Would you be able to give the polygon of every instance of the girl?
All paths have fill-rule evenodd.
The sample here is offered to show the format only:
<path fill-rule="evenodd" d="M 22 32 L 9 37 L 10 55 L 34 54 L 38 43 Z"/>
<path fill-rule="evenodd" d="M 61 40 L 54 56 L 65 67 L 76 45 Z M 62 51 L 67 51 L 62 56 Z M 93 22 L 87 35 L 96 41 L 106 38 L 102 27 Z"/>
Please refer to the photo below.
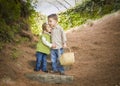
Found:
<path fill-rule="evenodd" d="M 48 54 L 50 54 L 50 48 L 54 48 L 57 47 L 49 42 L 51 42 L 51 38 L 50 31 L 51 29 L 47 23 L 44 23 L 42 26 L 42 35 L 41 35 L 39 40 L 37 44 L 36 55 L 36 68 L 33 70 L 38 71 L 42 70 L 44 72 L 48 72 L 47 67 L 47 60 L 46 59 Z"/>

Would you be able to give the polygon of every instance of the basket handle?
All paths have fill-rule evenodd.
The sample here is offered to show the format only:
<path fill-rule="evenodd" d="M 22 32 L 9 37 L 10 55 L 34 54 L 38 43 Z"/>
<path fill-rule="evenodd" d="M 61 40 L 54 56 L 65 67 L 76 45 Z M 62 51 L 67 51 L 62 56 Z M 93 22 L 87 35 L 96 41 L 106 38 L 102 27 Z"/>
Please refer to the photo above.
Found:
<path fill-rule="evenodd" d="M 69 47 L 64 48 L 69 50 L 69 52 L 71 52 L 71 48 Z"/>

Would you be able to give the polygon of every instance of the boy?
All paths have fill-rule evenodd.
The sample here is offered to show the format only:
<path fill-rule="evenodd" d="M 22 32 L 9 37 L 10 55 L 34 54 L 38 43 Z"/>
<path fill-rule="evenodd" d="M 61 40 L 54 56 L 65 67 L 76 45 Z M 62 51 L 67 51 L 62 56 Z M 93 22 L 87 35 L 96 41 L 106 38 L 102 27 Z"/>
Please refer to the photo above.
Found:
<path fill-rule="evenodd" d="M 36 68 L 33 70 L 38 71 L 42 70 L 44 72 L 48 72 L 47 67 L 47 62 L 46 57 L 47 59 L 47 54 L 50 54 L 50 50 L 51 46 L 53 48 L 57 47 L 49 42 L 51 42 L 51 35 L 49 33 L 51 29 L 49 25 L 46 23 L 45 22 L 42 26 L 42 36 L 41 34 L 38 44 L 37 42 L 36 56 Z"/>
<path fill-rule="evenodd" d="M 59 59 L 61 54 L 63 54 L 63 48 L 66 47 L 66 36 L 63 30 L 63 28 L 58 25 L 58 18 L 56 14 L 52 14 L 48 16 L 48 23 L 52 29 L 51 31 L 52 43 L 53 44 L 57 45 L 56 46 L 56 48 L 52 48 L 51 51 L 51 55 L 52 67 L 53 71 L 50 71 L 53 73 L 60 72 L 61 75 L 64 75 L 64 68 L 61 64 L 60 66 L 60 62 Z"/>

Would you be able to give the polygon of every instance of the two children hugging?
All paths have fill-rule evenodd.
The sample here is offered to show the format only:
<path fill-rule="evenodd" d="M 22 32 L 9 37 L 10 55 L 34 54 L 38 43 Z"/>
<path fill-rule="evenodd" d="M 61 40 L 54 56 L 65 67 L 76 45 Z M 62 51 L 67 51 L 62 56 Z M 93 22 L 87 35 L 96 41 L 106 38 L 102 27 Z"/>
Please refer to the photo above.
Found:
<path fill-rule="evenodd" d="M 62 27 L 58 25 L 58 18 L 56 14 L 52 14 L 48 16 L 48 24 L 46 23 L 43 24 L 42 27 L 43 32 L 41 36 L 40 37 L 38 44 L 37 42 L 36 57 L 36 66 L 35 71 L 43 70 L 41 71 L 46 72 L 48 72 L 47 67 L 47 59 L 46 59 L 48 54 L 52 55 L 51 56 L 52 65 L 52 69 L 51 73 L 55 73 L 59 72 L 62 75 L 66 74 L 64 72 L 64 68 L 60 63 L 59 59 L 61 55 L 62 55 L 64 51 L 63 48 L 67 47 L 66 46 L 66 36 Z"/>

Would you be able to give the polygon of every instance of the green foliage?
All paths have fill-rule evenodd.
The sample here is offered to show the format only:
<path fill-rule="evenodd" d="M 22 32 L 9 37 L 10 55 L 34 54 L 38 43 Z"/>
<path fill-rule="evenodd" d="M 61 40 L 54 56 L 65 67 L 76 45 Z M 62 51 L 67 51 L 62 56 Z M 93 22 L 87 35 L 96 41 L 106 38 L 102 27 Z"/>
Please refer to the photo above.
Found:
<path fill-rule="evenodd" d="M 71 9 L 69 9 L 65 12 L 59 14 L 59 22 L 62 27 L 66 30 L 73 27 L 78 26 L 84 23 L 89 19 L 94 19 L 92 20 L 100 18 L 106 14 L 111 13 L 111 12 L 119 10 L 120 9 L 119 5 L 120 7 L 120 3 L 117 2 L 120 0 L 116 1 L 118 0 L 114 1 L 113 0 L 109 1 L 112 3 L 108 3 L 108 0 L 84 0 L 81 4 Z"/>
<path fill-rule="evenodd" d="M 29 41 L 29 38 L 25 37 L 21 37 L 19 40 L 20 43 L 24 42 Z"/>
<path fill-rule="evenodd" d="M 31 4 L 31 0 L 26 0 L 26 2 L 23 0 L 0 0 L 0 49 L 2 49 L 3 44 L 6 43 L 14 41 L 16 37 L 16 34 L 20 34 L 20 31 L 23 29 L 29 28 L 29 24 L 27 23 L 29 23 L 28 19 L 32 14 L 33 13 L 35 12 L 32 5 Z"/>
<path fill-rule="evenodd" d="M 17 59 L 20 55 L 21 54 L 20 51 L 15 48 L 13 48 L 11 53 L 11 57 L 13 60 Z"/>
<path fill-rule="evenodd" d="M 2 42 L 0 42 L 0 51 L 1 51 L 4 45 L 4 43 Z"/>
<path fill-rule="evenodd" d="M 0 26 L 1 26 L 0 29 L 0 41 L 4 42 L 8 42 L 12 41 L 14 37 L 14 33 L 17 33 L 16 26 L 11 26 L 7 25 L 3 19 L 1 19 Z"/>
<path fill-rule="evenodd" d="M 2 17 L 5 21 L 6 22 L 10 24 L 11 23 L 14 21 L 16 21 L 20 16 L 20 11 L 21 13 L 20 7 L 20 3 L 17 3 L 13 0 L 0 0 L 0 13 Z"/>
<path fill-rule="evenodd" d="M 29 23 L 31 27 L 30 28 L 33 34 L 37 35 L 40 34 L 41 30 L 41 27 L 43 23 L 44 21 L 45 23 L 46 17 L 41 14 L 37 12 L 35 12 L 33 13 L 32 14 L 29 18 Z"/>

